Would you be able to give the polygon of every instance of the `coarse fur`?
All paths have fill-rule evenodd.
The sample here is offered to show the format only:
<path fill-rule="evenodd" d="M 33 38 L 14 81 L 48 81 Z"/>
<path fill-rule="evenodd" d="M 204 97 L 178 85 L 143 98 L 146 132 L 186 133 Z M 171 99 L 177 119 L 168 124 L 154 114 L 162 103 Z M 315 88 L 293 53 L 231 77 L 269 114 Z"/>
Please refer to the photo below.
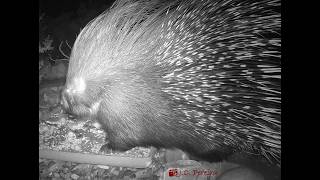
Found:
<path fill-rule="evenodd" d="M 90 22 L 77 37 L 72 50 L 66 84 L 62 99 L 64 107 L 74 114 L 81 116 L 89 116 L 98 120 L 107 134 L 110 148 L 123 151 L 138 146 L 149 146 L 181 149 L 194 156 L 211 161 L 221 160 L 229 154 L 239 151 L 260 154 L 280 166 L 281 146 L 281 28 L 280 0 L 253 1 L 249 0 L 188 0 L 184 1 L 142 0 L 117 0 L 112 7 Z"/>

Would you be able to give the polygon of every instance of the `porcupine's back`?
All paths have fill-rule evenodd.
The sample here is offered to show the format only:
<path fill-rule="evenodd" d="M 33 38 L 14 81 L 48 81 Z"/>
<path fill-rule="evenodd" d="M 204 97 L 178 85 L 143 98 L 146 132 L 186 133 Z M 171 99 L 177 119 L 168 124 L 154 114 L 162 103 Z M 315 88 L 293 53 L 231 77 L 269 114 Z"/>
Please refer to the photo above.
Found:
<path fill-rule="evenodd" d="M 79 35 L 73 47 L 65 91 L 63 97 L 65 107 L 74 114 L 94 116 L 102 125 L 108 135 L 111 149 L 126 150 L 136 146 L 176 147 L 201 158 L 217 160 L 232 152 L 243 151 L 262 154 L 268 159 L 279 164 L 281 152 L 281 92 L 281 69 L 280 0 L 266 0 L 257 2 L 245 0 L 212 0 L 164 1 L 120 1 L 115 2 L 112 8 L 99 16 L 87 25 Z"/>

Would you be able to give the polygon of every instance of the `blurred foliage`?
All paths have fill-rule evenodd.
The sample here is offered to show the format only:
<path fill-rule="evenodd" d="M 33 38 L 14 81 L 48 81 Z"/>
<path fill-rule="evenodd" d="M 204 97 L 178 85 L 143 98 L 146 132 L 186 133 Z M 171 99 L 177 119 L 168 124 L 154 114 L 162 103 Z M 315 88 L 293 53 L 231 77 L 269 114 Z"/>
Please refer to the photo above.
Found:
<path fill-rule="evenodd" d="M 46 62 L 46 60 L 54 48 L 52 47 L 53 40 L 47 32 L 47 27 L 45 21 L 45 14 L 43 13 L 39 15 L 39 70 L 40 70 L 45 66 Z M 40 74 L 39 75 L 40 77 Z"/>
<path fill-rule="evenodd" d="M 77 6 L 73 11 L 66 11 L 62 12 L 57 16 L 53 16 L 53 17 L 48 14 L 42 13 L 39 14 L 39 83 L 41 83 L 41 80 L 46 78 L 46 76 L 51 77 L 55 77 L 55 75 L 50 75 L 56 72 L 60 72 L 60 74 L 64 74 L 64 68 L 57 69 L 60 71 L 54 71 L 54 66 L 59 67 L 60 59 L 66 59 L 59 50 L 59 46 L 61 42 L 62 44 L 60 48 L 66 56 L 70 56 L 72 46 L 77 36 L 87 23 L 108 8 L 111 4 L 111 2 L 107 2 L 92 0 L 88 0 L 90 1 L 80 2 Z M 41 8 L 39 12 L 42 12 Z"/>
<path fill-rule="evenodd" d="M 39 17 L 39 84 L 40 84 L 44 76 L 43 69 L 48 68 L 48 58 L 53 49 L 54 49 L 52 45 L 53 41 L 53 40 L 47 32 L 47 27 L 45 24 L 45 14 L 40 14 Z"/>
<path fill-rule="evenodd" d="M 54 49 L 52 46 L 53 39 L 48 35 L 46 31 L 47 27 L 44 22 L 44 18 L 45 14 L 41 14 L 39 17 L 39 54 L 43 54 Z"/>
<path fill-rule="evenodd" d="M 78 6 L 75 10 L 62 12 L 59 16 L 51 17 L 48 23 L 47 32 L 52 36 L 53 40 L 53 45 L 55 48 L 52 53 L 53 59 L 60 58 L 64 58 L 59 51 L 58 48 L 61 42 L 65 42 L 64 43 L 61 48 L 65 54 L 70 55 L 71 50 L 65 43 L 67 41 L 71 48 L 77 36 L 80 32 L 82 28 L 84 28 L 87 23 L 94 18 L 107 9 L 110 4 L 102 4 L 98 1 L 86 1 L 84 2 L 80 2 Z"/>

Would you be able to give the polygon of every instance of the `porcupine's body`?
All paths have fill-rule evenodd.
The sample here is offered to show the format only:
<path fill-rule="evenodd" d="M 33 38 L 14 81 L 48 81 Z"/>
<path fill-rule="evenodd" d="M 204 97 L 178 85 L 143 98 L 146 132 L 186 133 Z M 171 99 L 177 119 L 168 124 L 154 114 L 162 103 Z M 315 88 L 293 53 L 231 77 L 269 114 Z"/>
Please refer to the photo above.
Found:
<path fill-rule="evenodd" d="M 257 153 L 280 165 L 281 145 L 281 116 L 281 82 L 281 48 L 280 1 L 276 0 L 251 1 L 243 0 L 224 0 L 150 1 L 143 1 L 117 1 L 112 8 L 99 16 L 88 24 L 79 35 L 74 45 L 71 55 L 66 85 L 62 98 L 63 105 L 72 113 L 81 116 L 90 116 L 98 120 L 108 135 L 109 147 L 116 150 L 127 150 L 136 146 L 149 146 L 181 149 L 194 156 L 211 161 L 223 159 L 226 155 L 238 151 Z"/>

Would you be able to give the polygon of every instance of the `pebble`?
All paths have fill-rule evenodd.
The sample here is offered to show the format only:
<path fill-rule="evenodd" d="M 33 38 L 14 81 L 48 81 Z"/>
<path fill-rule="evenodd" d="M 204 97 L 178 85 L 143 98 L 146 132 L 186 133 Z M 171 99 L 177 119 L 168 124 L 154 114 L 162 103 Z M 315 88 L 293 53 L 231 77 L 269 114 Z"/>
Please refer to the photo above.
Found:
<path fill-rule="evenodd" d="M 80 177 L 76 174 L 72 174 L 71 177 L 71 178 L 76 180 L 77 179 Z"/>

